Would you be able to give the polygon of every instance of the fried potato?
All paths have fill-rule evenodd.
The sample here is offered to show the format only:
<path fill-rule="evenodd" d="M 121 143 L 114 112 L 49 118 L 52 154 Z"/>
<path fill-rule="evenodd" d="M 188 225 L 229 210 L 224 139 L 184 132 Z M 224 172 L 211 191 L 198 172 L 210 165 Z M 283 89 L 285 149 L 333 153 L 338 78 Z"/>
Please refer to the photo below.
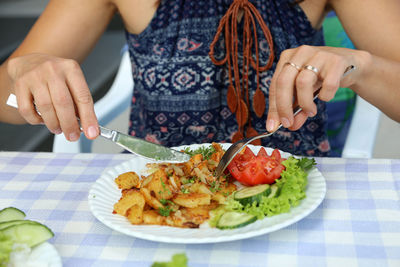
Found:
<path fill-rule="evenodd" d="M 226 200 L 226 197 L 220 192 L 218 192 L 213 195 L 212 196 L 212 200 L 213 200 L 220 204 L 224 204 Z"/>
<path fill-rule="evenodd" d="M 126 216 L 131 223 L 134 224 L 141 224 L 143 221 L 143 207 L 141 207 L 138 205 L 134 205 L 128 209 L 126 213 Z"/>
<path fill-rule="evenodd" d="M 130 189 L 134 187 L 138 188 L 140 184 L 140 179 L 138 175 L 134 172 L 127 172 L 118 176 L 115 180 L 116 183 L 119 189 Z"/>
<path fill-rule="evenodd" d="M 134 189 L 128 189 L 130 190 L 125 190 L 124 193 L 118 202 L 114 204 L 114 212 L 123 216 L 125 216 L 128 209 L 134 205 L 140 206 L 142 210 L 145 204 L 145 200 L 143 196 L 138 190 Z"/>
<path fill-rule="evenodd" d="M 184 228 L 197 228 L 203 223 L 210 218 L 210 211 L 216 208 L 221 204 L 225 203 L 227 196 L 236 190 L 236 186 L 224 176 L 218 177 L 214 177 L 213 173 L 224 152 L 221 146 L 216 143 L 212 143 L 215 151 L 212 155 L 206 154 L 208 159 L 203 158 L 203 155 L 199 153 L 191 157 L 188 162 L 175 164 L 167 163 L 150 163 L 146 165 L 147 169 L 146 174 L 140 177 L 134 172 L 128 172 L 120 175 L 114 180 L 121 190 L 122 196 L 118 202 L 114 204 L 114 213 L 124 216 L 133 224 L 165 225 Z"/>
<path fill-rule="evenodd" d="M 172 191 L 168 183 L 167 179 L 167 175 L 165 171 L 161 169 L 159 169 L 151 175 L 153 177 L 152 178 L 144 187 L 148 189 L 151 193 L 155 195 L 155 196 L 158 200 L 165 199 L 165 200 L 169 199 L 173 197 Z"/>
<path fill-rule="evenodd" d="M 158 199 L 152 196 L 151 195 L 150 191 L 146 188 L 141 188 L 140 191 L 142 194 L 145 200 L 146 204 L 157 210 L 161 208 L 163 208 L 163 206 Z"/>
<path fill-rule="evenodd" d="M 190 192 L 203 193 L 211 195 L 213 195 L 213 194 L 209 188 L 203 183 L 197 182 L 195 183 L 189 187 Z"/>
<path fill-rule="evenodd" d="M 159 214 L 157 211 L 153 210 L 147 210 L 143 212 L 143 222 L 144 224 L 159 225 L 164 225 L 165 223 L 165 217 L 160 215 Z"/>
<path fill-rule="evenodd" d="M 211 200 L 211 196 L 210 195 L 205 193 L 201 193 L 191 192 L 192 193 L 182 194 L 177 194 L 172 200 L 174 203 L 184 207 L 191 208 L 198 207 L 196 206 L 203 205 L 209 205 Z"/>
<path fill-rule="evenodd" d="M 226 183 L 220 186 L 220 191 L 218 191 L 224 195 L 229 195 L 237 190 L 237 186 L 233 183 L 230 183 L 226 184 Z"/>
<path fill-rule="evenodd" d="M 202 224 L 202 223 L 210 218 L 209 212 L 209 208 L 206 206 L 197 206 L 199 207 L 191 208 L 184 208 L 181 210 L 182 212 L 183 217 L 188 221 L 192 222 L 196 224 Z"/>

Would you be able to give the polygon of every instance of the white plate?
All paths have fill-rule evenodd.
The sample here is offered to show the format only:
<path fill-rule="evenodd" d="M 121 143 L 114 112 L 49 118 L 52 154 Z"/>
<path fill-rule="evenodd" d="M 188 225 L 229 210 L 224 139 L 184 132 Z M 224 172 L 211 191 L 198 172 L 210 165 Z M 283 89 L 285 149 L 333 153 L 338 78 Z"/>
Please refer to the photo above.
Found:
<path fill-rule="evenodd" d="M 28 255 L 24 254 L 26 256 L 15 254 L 17 255 L 11 256 L 18 260 L 12 262 L 17 266 L 22 266 L 26 267 L 33 266 L 39 266 L 58 267 L 62 267 L 62 262 L 60 257 L 57 251 L 53 245 L 47 242 L 45 242 L 33 248 Z"/>
<path fill-rule="evenodd" d="M 263 219 L 244 227 L 231 230 L 220 230 L 215 228 L 203 227 L 196 229 L 177 228 L 166 226 L 140 225 L 132 225 L 125 217 L 112 213 L 114 204 L 120 199 L 121 193 L 114 181 L 119 174 L 130 171 L 135 171 L 140 175 L 141 171 L 145 171 L 145 164 L 151 161 L 138 157 L 105 171 L 93 185 L 89 193 L 88 199 L 90 208 L 95 217 L 110 228 L 125 234 L 139 238 L 154 241 L 172 243 L 213 243 L 237 240 L 253 237 L 272 232 L 281 229 L 298 221 L 305 217 L 315 210 L 325 197 L 326 189 L 326 185 L 325 180 L 321 173 L 315 167 L 309 172 L 308 181 L 308 185 L 306 191 L 306 198 L 302 200 L 300 205 L 294 208 L 291 208 L 290 212 L 269 217 Z M 249 146 L 256 153 L 261 148 L 256 146 Z M 201 146 L 210 144 L 204 144 L 200 145 L 191 145 L 190 148 L 195 149 Z M 291 155 L 281 151 L 282 157 L 287 157 Z M 227 149 L 230 144 L 222 144 L 223 148 Z M 270 154 L 272 149 L 267 148 L 267 152 Z M 189 146 L 183 146 L 178 148 L 180 149 Z"/>

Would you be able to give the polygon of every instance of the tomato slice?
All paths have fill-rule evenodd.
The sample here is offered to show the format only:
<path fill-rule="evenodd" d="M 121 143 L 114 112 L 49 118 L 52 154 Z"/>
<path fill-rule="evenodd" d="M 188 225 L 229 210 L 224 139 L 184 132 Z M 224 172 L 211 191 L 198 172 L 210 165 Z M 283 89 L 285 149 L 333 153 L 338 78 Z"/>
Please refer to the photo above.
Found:
<path fill-rule="evenodd" d="M 265 149 L 261 148 L 257 155 L 252 152 L 250 148 L 246 147 L 243 153 L 237 154 L 227 168 L 228 170 L 235 179 L 241 183 L 248 186 L 260 184 L 269 184 L 274 183 L 276 179 L 280 178 L 281 173 L 285 167 L 280 163 L 286 159 L 282 159 L 279 150 L 275 149 L 271 154 L 271 156 L 269 156 Z"/>

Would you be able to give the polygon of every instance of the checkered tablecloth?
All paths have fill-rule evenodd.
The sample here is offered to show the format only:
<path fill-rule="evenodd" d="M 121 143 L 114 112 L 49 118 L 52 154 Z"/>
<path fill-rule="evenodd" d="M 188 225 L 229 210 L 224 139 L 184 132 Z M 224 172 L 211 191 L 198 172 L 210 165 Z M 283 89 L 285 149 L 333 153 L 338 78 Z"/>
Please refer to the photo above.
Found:
<path fill-rule="evenodd" d="M 64 266 L 150 266 L 155 261 L 165 261 L 170 259 L 173 254 L 186 252 L 190 266 L 351 266 L 400 266 L 400 160 L 388 160 L 378 159 L 364 160 L 329 158 L 317 158 L 318 167 L 327 181 L 327 194 L 325 199 L 317 209 L 301 221 L 278 231 L 257 237 L 238 241 L 213 244 L 192 245 L 159 243 L 138 239 L 115 232 L 97 220 L 90 211 L 87 200 L 89 189 L 103 171 L 133 157 L 127 154 L 69 154 L 0 152 L 0 209 L 9 206 L 14 206 L 25 211 L 29 219 L 40 221 L 50 227 L 56 235 L 49 242 L 55 246 L 62 258 Z"/>

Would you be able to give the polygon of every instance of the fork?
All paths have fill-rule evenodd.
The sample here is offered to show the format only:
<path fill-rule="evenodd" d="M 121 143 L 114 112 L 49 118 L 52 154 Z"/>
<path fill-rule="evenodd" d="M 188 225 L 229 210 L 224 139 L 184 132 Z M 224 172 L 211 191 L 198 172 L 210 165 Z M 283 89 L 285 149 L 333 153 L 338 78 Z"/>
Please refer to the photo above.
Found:
<path fill-rule="evenodd" d="M 222 157 L 215 171 L 215 177 L 219 177 L 237 154 L 247 145 L 253 141 L 261 138 L 265 138 L 270 136 L 280 129 L 283 126 L 280 124 L 275 131 L 262 133 L 262 134 L 250 138 L 246 138 L 238 141 L 231 145 Z M 293 113 L 295 117 L 302 109 L 298 104 L 296 99 L 293 105 L 294 106 Z M 347 67 L 342 77 L 343 78 L 351 72 L 357 68 L 353 64 L 352 66 Z M 317 98 L 320 91 L 322 87 L 321 87 L 313 93 L 314 96 L 313 101 Z"/>

